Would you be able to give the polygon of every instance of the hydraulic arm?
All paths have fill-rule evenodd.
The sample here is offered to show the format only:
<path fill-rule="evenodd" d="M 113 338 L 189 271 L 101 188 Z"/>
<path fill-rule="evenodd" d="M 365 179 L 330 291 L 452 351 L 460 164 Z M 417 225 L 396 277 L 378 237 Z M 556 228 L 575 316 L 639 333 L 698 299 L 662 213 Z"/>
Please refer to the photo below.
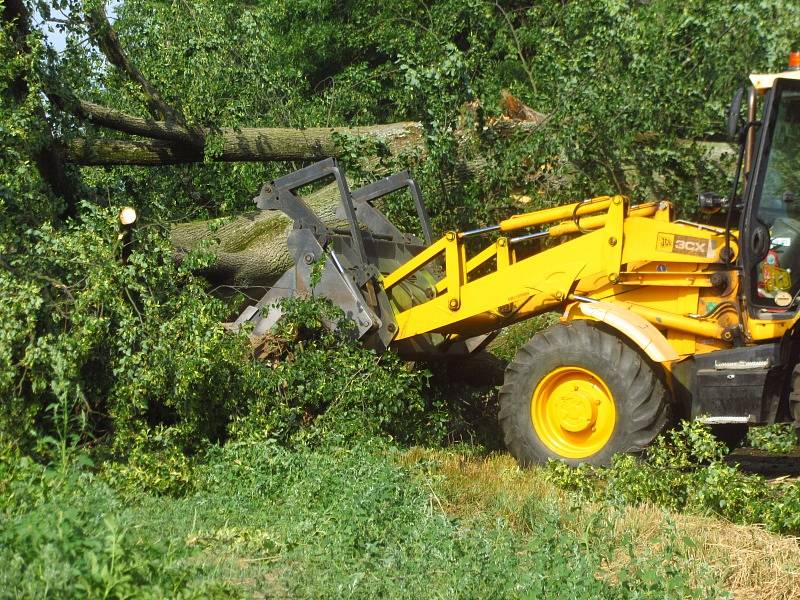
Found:
<path fill-rule="evenodd" d="M 328 159 L 266 184 L 256 201 L 260 209 L 284 211 L 295 223 L 287 243 L 296 262 L 258 302 L 246 307 L 233 326 L 249 325 L 256 341 L 280 318 L 282 298 L 313 294 L 323 296 L 341 308 L 354 324 L 352 334 L 379 353 L 390 348 L 409 360 L 449 358 L 481 351 L 502 328 L 545 312 L 560 312 L 561 322 L 531 337 L 508 366 L 499 396 L 499 416 L 507 447 L 522 465 L 554 458 L 571 462 L 608 463 L 615 452 L 640 451 L 677 417 L 704 419 L 731 439 L 745 434 L 747 426 L 800 416 L 800 349 L 795 332 L 800 313 L 800 189 L 795 189 L 800 165 L 800 80 L 780 77 L 767 80 L 764 122 L 749 121 L 741 131 L 748 145 L 738 156 L 750 156 L 741 205 L 735 188 L 730 200 L 714 195 L 702 195 L 701 208 L 729 211 L 723 228 L 675 219 L 671 203 L 662 200 L 633 206 L 623 196 L 605 196 L 512 216 L 495 225 L 465 232 L 449 231 L 434 241 L 420 190 L 406 171 L 352 191 L 336 161 Z M 297 194 L 302 187 L 333 177 L 339 191 L 341 228 L 327 227 Z M 385 195 L 407 191 L 419 218 L 423 239 L 399 231 L 375 206 Z M 732 219 L 733 210 L 741 214 L 738 229 Z"/>

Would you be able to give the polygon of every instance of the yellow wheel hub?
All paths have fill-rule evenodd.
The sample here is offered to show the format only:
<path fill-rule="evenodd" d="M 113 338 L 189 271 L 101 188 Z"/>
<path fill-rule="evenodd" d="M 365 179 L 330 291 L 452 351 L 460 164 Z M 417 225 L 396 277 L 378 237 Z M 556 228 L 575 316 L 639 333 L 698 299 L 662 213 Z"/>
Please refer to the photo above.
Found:
<path fill-rule="evenodd" d="M 613 396 L 601 378 L 588 369 L 575 366 L 565 366 L 554 370 L 546 375 L 535 388 L 531 401 L 531 416 L 534 429 L 547 448 L 562 457 L 576 459 L 588 457 L 600 451 L 608 442 L 614 430 L 616 419 L 616 409 Z"/>

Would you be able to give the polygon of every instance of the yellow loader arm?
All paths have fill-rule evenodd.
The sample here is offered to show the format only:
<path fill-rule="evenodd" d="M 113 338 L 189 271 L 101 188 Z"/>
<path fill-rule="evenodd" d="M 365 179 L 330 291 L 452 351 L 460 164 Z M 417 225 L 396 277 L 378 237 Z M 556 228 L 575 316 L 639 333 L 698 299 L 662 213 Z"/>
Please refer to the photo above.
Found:
<path fill-rule="evenodd" d="M 713 265 L 719 262 L 724 243 L 724 233 L 714 228 L 671 220 L 671 205 L 664 201 L 629 207 L 625 198 L 616 195 L 519 215 L 501 222 L 497 228 L 501 233 L 513 233 L 525 228 L 548 226 L 534 233 L 515 237 L 503 236 L 468 259 L 467 246 L 470 234 L 450 232 L 383 279 L 383 284 L 390 297 L 392 288 L 436 259 L 444 259 L 445 275 L 437 284 L 435 298 L 397 313 L 397 341 L 431 332 L 467 336 L 489 332 L 546 311 L 567 309 L 566 318 L 594 318 L 589 314 L 568 310 L 570 302 L 602 301 L 615 304 L 660 328 L 711 340 L 730 340 L 732 322 L 715 315 L 712 319 L 698 316 L 699 291 L 719 288 Z M 521 243 L 536 239 L 542 249 L 527 256 L 518 249 Z M 662 360 L 674 360 L 682 349 L 679 343 L 674 352 L 661 352 Z M 664 350 L 663 336 L 655 342 Z M 650 338 L 656 338 L 657 329 L 650 329 Z"/>

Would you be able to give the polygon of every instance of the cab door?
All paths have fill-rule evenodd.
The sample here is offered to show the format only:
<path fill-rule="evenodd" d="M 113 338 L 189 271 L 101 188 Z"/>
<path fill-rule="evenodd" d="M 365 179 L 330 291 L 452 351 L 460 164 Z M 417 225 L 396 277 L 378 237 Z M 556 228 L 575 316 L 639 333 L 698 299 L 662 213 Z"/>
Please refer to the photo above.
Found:
<path fill-rule="evenodd" d="M 778 79 L 766 96 L 763 123 L 759 132 L 756 158 L 746 192 L 746 200 L 740 223 L 743 277 L 749 317 L 761 320 L 784 320 L 792 318 L 797 311 L 800 298 L 800 80 Z"/>

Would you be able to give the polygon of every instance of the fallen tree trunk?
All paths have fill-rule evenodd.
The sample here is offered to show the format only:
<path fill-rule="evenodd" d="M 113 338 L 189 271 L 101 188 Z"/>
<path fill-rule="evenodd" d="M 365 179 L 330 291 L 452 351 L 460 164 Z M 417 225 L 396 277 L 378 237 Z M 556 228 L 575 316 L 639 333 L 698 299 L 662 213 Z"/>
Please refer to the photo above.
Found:
<path fill-rule="evenodd" d="M 175 139 L 154 139 L 145 141 L 102 138 L 77 138 L 69 141 L 65 149 L 66 160 L 83 166 L 110 165 L 126 165 L 153 166 L 200 162 L 206 161 L 205 146 L 210 136 L 217 136 L 220 140 L 219 150 L 208 157 L 210 160 L 227 162 L 264 161 L 311 161 L 341 154 L 342 149 L 337 142 L 337 138 L 350 137 L 370 140 L 386 146 L 390 154 L 397 154 L 404 149 L 422 144 L 422 125 L 417 122 L 404 122 L 361 127 L 346 127 L 293 129 L 289 128 L 226 128 L 213 132 L 205 132 L 198 143 L 194 143 L 194 138 L 187 137 L 182 144 L 178 137 L 191 135 L 187 130 L 160 122 L 152 122 L 120 113 L 114 123 L 116 129 L 141 135 L 148 130 L 152 137 L 166 138 L 173 135 Z"/>
<path fill-rule="evenodd" d="M 214 285 L 246 288 L 269 287 L 294 263 L 285 242 L 293 226 L 292 221 L 280 211 L 258 211 L 230 219 L 221 219 L 180 223 L 173 226 L 170 237 L 178 262 L 190 251 L 203 248 L 215 253 L 216 263 L 201 273 Z M 334 215 L 339 198 L 337 185 L 331 184 L 307 196 L 305 200 L 326 225 L 333 227 L 343 223 Z"/>

